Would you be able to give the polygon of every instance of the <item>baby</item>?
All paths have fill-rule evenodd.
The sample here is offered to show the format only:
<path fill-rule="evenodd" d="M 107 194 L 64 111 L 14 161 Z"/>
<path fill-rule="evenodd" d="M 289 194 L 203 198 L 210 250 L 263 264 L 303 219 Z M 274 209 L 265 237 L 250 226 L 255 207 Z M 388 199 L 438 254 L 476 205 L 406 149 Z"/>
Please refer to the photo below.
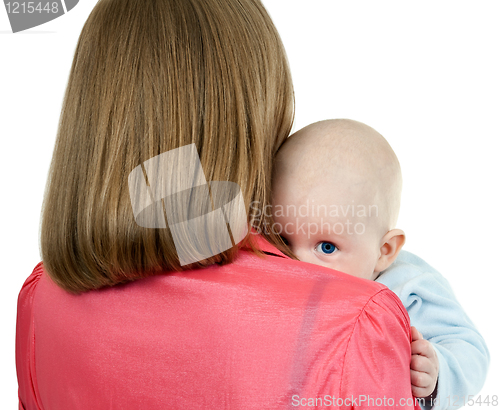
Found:
<path fill-rule="evenodd" d="M 398 159 L 388 143 L 380 134 L 367 125 L 351 120 L 326 120 L 307 126 L 290 137 L 281 148 L 275 160 L 273 175 L 273 229 L 280 234 L 296 256 L 303 261 L 331 268 L 358 277 L 383 283 L 398 295 L 408 312 L 412 324 L 411 365 L 411 382 L 414 396 L 426 399 L 424 408 L 443 409 L 463 406 L 470 395 L 477 394 L 483 385 L 489 363 L 489 352 L 483 339 L 458 303 L 446 279 L 420 258 L 401 249 L 405 241 L 405 233 L 396 227 L 401 199 L 402 177 Z"/>

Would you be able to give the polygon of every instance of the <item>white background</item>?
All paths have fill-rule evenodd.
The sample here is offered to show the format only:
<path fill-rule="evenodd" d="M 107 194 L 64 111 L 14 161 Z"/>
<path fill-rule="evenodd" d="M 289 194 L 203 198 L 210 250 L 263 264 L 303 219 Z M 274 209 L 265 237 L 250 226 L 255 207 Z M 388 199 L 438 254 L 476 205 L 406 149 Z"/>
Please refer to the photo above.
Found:
<path fill-rule="evenodd" d="M 500 361 L 498 345 L 499 250 L 500 97 L 500 2 L 422 1 L 415 3 L 397 1 L 263 0 L 281 35 L 288 54 L 296 93 L 295 131 L 312 122 L 329 118 L 350 118 L 367 123 L 385 136 L 398 156 L 403 170 L 404 188 L 399 225 L 407 234 L 406 249 L 419 255 L 446 276 L 467 313 L 485 337 L 491 353 L 491 363 L 487 381 L 480 395 L 500 395 Z M 0 7 L 0 81 L 1 205 L 2 229 L 1 242 L 2 284 L 0 291 L 2 342 L 0 365 L 0 408 L 17 408 L 17 385 L 14 356 L 17 295 L 24 281 L 39 261 L 39 221 L 44 187 L 58 125 L 62 101 L 77 40 L 84 23 L 96 1 L 83 0 L 65 16 L 28 31 L 12 34 L 6 12 Z"/>

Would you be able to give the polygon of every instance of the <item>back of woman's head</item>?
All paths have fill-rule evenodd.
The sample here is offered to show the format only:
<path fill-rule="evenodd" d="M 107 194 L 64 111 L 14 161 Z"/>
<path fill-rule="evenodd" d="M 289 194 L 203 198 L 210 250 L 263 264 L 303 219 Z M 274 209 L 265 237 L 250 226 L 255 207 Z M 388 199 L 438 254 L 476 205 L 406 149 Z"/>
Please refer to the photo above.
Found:
<path fill-rule="evenodd" d="M 192 265 L 180 266 L 170 229 L 152 229 L 139 226 L 134 218 L 127 181 L 130 173 L 146 161 L 167 151 L 195 143 L 207 181 L 231 181 L 239 184 L 247 209 L 254 200 L 262 207 L 269 203 L 272 160 L 275 153 L 290 131 L 293 118 L 293 92 L 290 74 L 281 40 L 269 16 L 259 0 L 99 0 L 83 28 L 77 45 L 63 104 L 58 132 L 45 193 L 41 231 L 41 253 L 45 268 L 53 280 L 64 289 L 75 293 L 136 279 L 166 270 L 176 270 L 232 261 L 237 253 L 237 246 Z M 266 221 L 263 215 L 251 223 L 258 231 Z"/>

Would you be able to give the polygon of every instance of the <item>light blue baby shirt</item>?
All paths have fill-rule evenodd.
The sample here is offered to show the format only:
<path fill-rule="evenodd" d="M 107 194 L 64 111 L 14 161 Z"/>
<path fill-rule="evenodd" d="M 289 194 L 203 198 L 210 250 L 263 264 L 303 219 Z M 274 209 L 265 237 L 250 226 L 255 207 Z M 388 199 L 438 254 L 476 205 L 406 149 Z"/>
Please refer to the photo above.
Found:
<path fill-rule="evenodd" d="M 433 406 L 423 406 L 424 409 L 440 410 L 449 408 L 456 409 L 467 403 L 468 396 L 477 394 L 481 389 L 485 381 L 490 359 L 489 351 L 484 340 L 457 300 L 447 280 L 438 272 L 418 256 L 406 251 L 401 251 L 394 263 L 376 279 L 398 295 L 409 314 L 411 325 L 416 327 L 426 340 L 430 341 L 435 349 L 439 362 L 438 385 L 438 394 Z"/>

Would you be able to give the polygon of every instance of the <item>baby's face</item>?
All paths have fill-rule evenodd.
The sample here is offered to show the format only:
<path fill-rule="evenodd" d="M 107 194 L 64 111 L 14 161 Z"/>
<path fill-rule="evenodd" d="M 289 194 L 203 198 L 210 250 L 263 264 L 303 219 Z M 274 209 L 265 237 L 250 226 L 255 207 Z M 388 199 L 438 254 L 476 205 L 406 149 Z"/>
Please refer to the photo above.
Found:
<path fill-rule="evenodd" d="M 280 149 L 275 159 L 273 174 L 272 191 L 274 225 L 272 229 L 287 241 L 292 251 L 300 260 L 334 269 L 355 276 L 372 280 L 392 261 L 398 251 L 390 253 L 390 249 L 399 249 L 403 242 L 404 233 L 390 246 L 386 245 L 387 235 L 395 223 L 399 204 L 401 178 L 399 164 L 394 153 L 385 139 L 377 132 L 364 124 L 349 120 L 329 120 L 307 126 L 290 137 Z"/>
<path fill-rule="evenodd" d="M 312 180 L 310 187 L 302 187 L 285 178 L 278 186 L 273 187 L 273 212 L 275 224 L 274 229 L 281 234 L 295 255 L 302 261 L 334 269 L 357 277 L 374 280 L 379 273 L 373 271 L 380 256 L 381 235 L 376 227 L 377 207 L 362 200 L 351 199 L 352 190 L 348 189 L 338 190 L 335 195 L 324 190 Z"/>

